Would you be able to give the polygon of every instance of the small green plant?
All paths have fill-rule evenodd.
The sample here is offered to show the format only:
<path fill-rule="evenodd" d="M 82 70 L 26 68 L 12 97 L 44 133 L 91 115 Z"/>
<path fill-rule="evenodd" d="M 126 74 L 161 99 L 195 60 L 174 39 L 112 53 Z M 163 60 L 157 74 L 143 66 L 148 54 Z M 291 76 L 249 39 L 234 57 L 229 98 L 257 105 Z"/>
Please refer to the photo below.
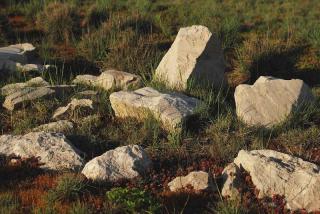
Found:
<path fill-rule="evenodd" d="M 14 197 L 12 194 L 6 193 L 0 195 L 0 214 L 7 214 L 16 213 L 19 206 L 18 202 Z"/>
<path fill-rule="evenodd" d="M 69 214 L 88 214 L 92 213 L 92 212 L 89 207 L 89 206 L 80 202 L 76 202 L 78 203 L 73 204 L 70 210 L 69 209 Z"/>
<path fill-rule="evenodd" d="M 114 188 L 110 190 L 110 191 L 106 193 L 106 197 L 108 202 L 111 203 L 116 206 L 120 206 L 126 213 L 159 213 L 161 207 L 158 201 L 149 194 L 143 190 L 135 188 L 131 189 L 119 187 L 120 188 Z"/>
<path fill-rule="evenodd" d="M 214 213 L 219 214 L 243 214 L 247 213 L 245 209 L 242 206 L 238 200 L 229 200 L 227 201 L 220 201 L 217 205 L 216 212 Z"/>
<path fill-rule="evenodd" d="M 54 203 L 60 201 L 72 201 L 79 198 L 84 192 L 86 188 L 86 183 L 82 177 L 74 175 L 68 174 L 59 178 L 58 182 L 56 187 L 48 192 L 47 199 L 49 203 L 49 204 Z"/>

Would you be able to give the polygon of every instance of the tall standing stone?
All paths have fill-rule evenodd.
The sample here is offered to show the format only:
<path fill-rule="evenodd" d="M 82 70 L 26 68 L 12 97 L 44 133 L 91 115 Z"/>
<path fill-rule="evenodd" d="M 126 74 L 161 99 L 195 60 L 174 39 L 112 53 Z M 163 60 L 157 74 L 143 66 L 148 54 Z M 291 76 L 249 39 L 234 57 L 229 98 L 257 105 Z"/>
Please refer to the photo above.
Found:
<path fill-rule="evenodd" d="M 181 28 L 173 44 L 161 61 L 155 72 L 155 78 L 166 84 L 171 88 L 180 89 L 185 89 L 189 81 L 196 83 L 213 85 L 217 88 L 221 88 L 226 83 L 224 71 L 225 67 L 223 53 L 217 38 L 211 33 L 207 27 L 201 26 L 190 26 L 192 27 Z"/>

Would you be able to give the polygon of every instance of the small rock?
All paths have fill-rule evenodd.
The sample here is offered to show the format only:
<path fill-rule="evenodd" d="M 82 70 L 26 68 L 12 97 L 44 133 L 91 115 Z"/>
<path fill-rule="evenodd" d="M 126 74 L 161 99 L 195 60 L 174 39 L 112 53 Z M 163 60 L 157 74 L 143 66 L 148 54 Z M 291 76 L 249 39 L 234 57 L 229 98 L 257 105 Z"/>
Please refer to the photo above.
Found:
<path fill-rule="evenodd" d="M 207 27 L 194 25 L 194 26 L 183 28 L 180 29 L 176 38 L 171 47 L 161 61 L 156 70 L 155 75 L 155 79 L 159 80 L 168 86 L 179 90 L 182 89 L 186 89 L 188 81 L 192 81 L 196 83 L 212 85 L 219 89 L 226 84 L 225 73 L 224 74 L 225 67 L 223 51 L 216 37 L 212 35 L 212 34 Z"/>
<path fill-rule="evenodd" d="M 14 70 L 18 70 L 23 73 L 29 72 L 31 71 L 35 71 L 42 72 L 50 68 L 51 67 L 53 66 L 49 65 L 33 64 L 24 64 L 24 65 L 20 63 L 16 63 L 16 69 Z"/>
<path fill-rule="evenodd" d="M 187 117 L 193 114 L 196 108 L 200 103 L 198 99 L 186 96 L 186 95 L 175 93 L 161 93 L 154 89 L 149 87 L 145 87 L 137 90 L 133 92 L 125 91 L 115 92 L 110 95 L 110 100 L 111 104 L 116 116 L 124 118 L 125 117 L 134 117 L 138 119 L 143 119 L 147 117 L 150 111 L 154 117 L 160 119 L 164 125 L 165 129 L 171 130 L 180 127 Z"/>
<path fill-rule="evenodd" d="M 41 131 L 46 132 L 51 132 L 66 133 L 71 131 L 72 129 L 73 131 L 73 123 L 67 120 L 60 120 L 60 121 L 48 123 L 49 124 L 44 124 L 37 127 L 33 129 L 33 132 L 37 132 Z"/>
<path fill-rule="evenodd" d="M 199 191 L 206 190 L 210 187 L 212 187 L 212 184 L 210 179 L 208 173 L 201 171 L 193 171 L 195 172 L 191 172 L 186 176 L 178 177 L 171 181 L 168 185 L 170 189 L 170 190 L 175 192 L 186 188 L 188 187 L 192 187 L 195 191 Z"/>
<path fill-rule="evenodd" d="M 320 168 L 318 165 L 308 162 L 296 157 L 286 154 L 271 150 L 257 150 L 249 151 L 241 150 L 234 162 L 239 167 L 243 167 L 250 175 L 253 183 L 259 191 L 258 198 L 267 197 L 271 197 L 274 195 L 281 195 L 285 196 L 287 207 L 293 211 L 300 209 L 305 209 L 309 212 L 320 210 Z"/>
<path fill-rule="evenodd" d="M 139 76 L 129 73 L 121 71 L 113 70 L 108 70 L 103 72 L 102 72 L 100 76 L 84 75 L 78 75 L 73 82 L 73 83 L 78 84 L 82 84 L 102 88 L 106 90 L 109 90 L 113 88 L 127 90 L 128 88 L 132 88 L 141 86 L 142 84 L 141 78 Z"/>
<path fill-rule="evenodd" d="M 116 181 L 122 179 L 132 179 L 139 176 L 149 170 L 151 166 L 151 161 L 145 152 L 140 146 L 136 145 L 125 146 L 119 147 L 113 150 L 108 151 L 102 155 L 93 159 L 86 164 L 82 172 L 87 178 L 96 181 Z"/>
<path fill-rule="evenodd" d="M 223 171 L 222 173 L 223 183 L 223 187 L 221 193 L 223 197 L 237 198 L 239 196 L 239 192 L 238 189 L 240 186 L 240 180 L 239 176 L 240 170 L 238 166 L 236 164 L 232 163 L 228 165 L 227 165 Z"/>
<path fill-rule="evenodd" d="M 260 125 L 270 127 L 284 121 L 289 114 L 294 112 L 304 103 L 313 101 L 314 98 L 310 89 L 302 80 L 295 79 L 289 80 L 284 80 L 271 77 L 261 76 L 252 86 L 244 84 L 237 86 L 235 93 L 236 111 L 238 116 L 246 123 L 250 125 Z"/>
<path fill-rule="evenodd" d="M 11 111 L 13 111 L 17 105 L 18 105 L 26 101 L 30 101 L 34 100 L 47 96 L 51 95 L 55 93 L 55 91 L 49 88 L 45 87 L 36 87 L 38 88 L 30 87 L 26 87 L 28 88 L 24 88 L 7 96 L 6 96 L 5 100 L 3 104 L 3 107 Z"/>
<path fill-rule="evenodd" d="M 76 108 L 88 108 L 93 109 L 93 101 L 89 99 L 72 99 L 70 103 L 66 106 L 64 107 L 59 107 L 54 113 L 52 118 L 55 119 L 63 115 L 67 112 L 69 111 L 74 112 Z"/>
<path fill-rule="evenodd" d="M 12 94 L 18 91 L 28 87 L 42 87 L 49 86 L 49 83 L 44 80 L 40 77 L 35 77 L 37 78 L 33 78 L 28 81 L 21 83 L 17 83 L 9 84 L 1 88 L 1 92 L 3 96 L 8 96 L 6 95 Z"/>
<path fill-rule="evenodd" d="M 13 155 L 19 156 L 22 158 L 26 158 L 39 157 L 42 164 L 41 168 L 53 170 L 76 170 L 80 169 L 83 164 L 83 160 L 80 155 L 80 151 L 74 148 L 72 144 L 67 140 L 63 134 L 55 133 L 33 132 L 24 135 L 4 135 L 0 136 L 0 154 L 8 156 Z"/>

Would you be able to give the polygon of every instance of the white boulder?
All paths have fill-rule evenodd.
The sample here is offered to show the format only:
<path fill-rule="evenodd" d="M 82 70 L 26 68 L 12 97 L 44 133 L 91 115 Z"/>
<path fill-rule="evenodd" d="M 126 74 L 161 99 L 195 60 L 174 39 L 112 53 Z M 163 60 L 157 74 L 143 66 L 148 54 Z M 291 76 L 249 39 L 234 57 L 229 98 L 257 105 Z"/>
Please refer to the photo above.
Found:
<path fill-rule="evenodd" d="M 116 181 L 122 179 L 131 179 L 136 177 L 149 170 L 151 166 L 151 161 L 145 152 L 140 146 L 136 145 L 125 146 L 119 147 L 113 150 L 108 151 L 102 155 L 93 159 L 86 164 L 82 172 L 87 178 L 96 181 Z"/>
<path fill-rule="evenodd" d="M 247 151 L 241 150 L 234 162 L 238 167 L 242 167 L 250 174 L 253 183 L 259 191 L 258 197 L 260 198 L 268 196 L 271 197 L 276 194 L 285 196 L 287 207 L 292 210 L 305 209 L 309 212 L 320 210 L 320 168 L 318 165 L 308 162 L 296 157 L 286 154 L 271 150 L 259 150 Z"/>
<path fill-rule="evenodd" d="M 133 117 L 139 119 L 143 119 L 147 117 L 150 112 L 154 117 L 158 119 L 163 123 L 165 128 L 169 130 L 177 128 L 183 123 L 186 118 L 194 113 L 196 108 L 200 103 L 198 99 L 186 96 L 186 95 L 174 93 L 161 93 L 154 89 L 149 87 L 145 87 L 132 92 L 126 91 L 115 92 L 110 95 L 110 100 L 111 104 L 116 116 L 124 118 L 125 117 Z"/>
<path fill-rule="evenodd" d="M 243 121 L 249 125 L 267 126 L 268 127 L 272 126 L 284 121 L 289 114 L 297 110 L 303 103 L 310 102 L 314 99 L 310 89 L 303 81 L 298 79 L 284 80 L 271 77 L 262 76 L 252 85 L 243 84 L 236 87 L 235 94 L 236 110 L 237 114 Z"/>
<path fill-rule="evenodd" d="M 188 81 L 194 81 L 199 83 L 212 85 L 220 89 L 226 82 L 224 70 L 225 70 L 224 55 L 217 38 L 211 33 L 207 27 L 198 25 L 196 25 L 189 27 L 181 28 L 173 44 L 161 61 L 156 70 L 155 75 L 155 79 L 159 80 L 172 88 L 179 89 L 186 89 Z"/>
<path fill-rule="evenodd" d="M 83 164 L 83 160 L 79 154 L 81 153 L 71 145 L 72 144 L 67 140 L 63 134 L 55 133 L 32 132 L 25 135 L 4 135 L 0 136 L 0 154 L 8 156 L 12 154 L 24 158 L 39 157 L 39 161 L 43 164 L 41 168 L 53 170 L 75 170 L 80 169 Z"/>

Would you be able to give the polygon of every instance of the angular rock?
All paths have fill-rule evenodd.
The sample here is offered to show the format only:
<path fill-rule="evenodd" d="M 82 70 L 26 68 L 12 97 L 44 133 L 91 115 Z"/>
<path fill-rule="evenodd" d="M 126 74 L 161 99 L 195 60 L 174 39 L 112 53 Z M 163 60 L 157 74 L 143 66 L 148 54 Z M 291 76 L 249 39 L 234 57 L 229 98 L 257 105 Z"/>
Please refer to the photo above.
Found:
<path fill-rule="evenodd" d="M 193 171 L 195 172 L 191 172 L 186 176 L 178 177 L 171 181 L 168 185 L 170 189 L 170 190 L 175 192 L 186 188 L 188 187 L 192 187 L 195 191 L 199 191 L 206 190 L 210 187 L 212 187 L 212 184 L 210 179 L 208 173 L 201 171 Z"/>
<path fill-rule="evenodd" d="M 11 111 L 13 111 L 17 105 L 18 105 L 26 101 L 30 101 L 34 100 L 47 96 L 51 95 L 55 93 L 55 91 L 49 88 L 45 87 L 36 87 L 38 88 L 30 87 L 26 87 L 28 88 L 24 88 L 14 93 L 7 96 L 6 96 L 5 100 L 3 104 L 3 107 Z"/>
<path fill-rule="evenodd" d="M 140 146 L 136 145 L 125 146 L 119 147 L 113 150 L 108 151 L 102 155 L 93 159 L 86 164 L 82 172 L 87 178 L 96 181 L 117 181 L 121 179 L 132 179 L 142 174 L 149 170 L 152 164 L 151 161 L 145 152 Z"/>
<path fill-rule="evenodd" d="M 188 81 L 192 81 L 193 83 L 208 84 L 220 89 L 226 82 L 224 71 L 225 67 L 223 53 L 219 43 L 216 37 L 212 35 L 212 34 L 207 27 L 194 25 L 194 26 L 183 28 L 180 29 L 176 38 L 170 49 L 163 58 L 157 68 L 155 74 L 155 78 L 166 84 L 171 88 L 180 89 L 186 89 Z"/>
<path fill-rule="evenodd" d="M 139 87 L 142 85 L 142 81 L 140 77 L 136 75 L 129 73 L 121 71 L 113 70 L 108 70 L 101 73 L 100 76 L 86 75 L 78 75 L 73 82 L 75 84 L 81 84 L 102 88 L 108 90 L 114 88 L 127 90 L 128 88 L 132 88 Z"/>
<path fill-rule="evenodd" d="M 222 196 L 225 197 L 235 198 L 239 196 L 239 192 L 238 189 L 240 186 L 240 180 L 239 176 L 240 170 L 238 166 L 236 164 L 232 163 L 230 164 L 228 164 L 224 169 L 222 173 L 223 185 L 223 187 L 221 191 Z"/>
<path fill-rule="evenodd" d="M 66 133 L 71 131 L 72 129 L 73 131 L 73 123 L 67 120 L 60 120 L 60 121 L 48 123 L 49 124 L 44 124 L 37 127 L 33 129 L 33 132 L 40 132 L 38 131 L 49 132 Z"/>
<path fill-rule="evenodd" d="M 249 125 L 258 125 L 270 127 L 284 121 L 289 114 L 295 112 L 303 103 L 310 102 L 314 99 L 310 89 L 303 81 L 298 79 L 284 80 L 271 77 L 261 76 L 252 86 L 244 84 L 236 87 L 235 94 L 235 98 L 237 115 L 246 123 Z"/>
<path fill-rule="evenodd" d="M 116 116 L 124 118 L 125 117 L 134 117 L 138 119 L 143 119 L 147 117 L 149 112 L 163 123 L 165 128 L 169 130 L 177 128 L 184 122 L 187 117 L 193 114 L 196 108 L 200 103 L 198 99 L 186 96 L 186 95 L 175 93 L 161 93 L 154 89 L 149 87 L 145 87 L 132 92 L 125 91 L 115 92 L 110 95 L 110 100 L 112 107 L 115 112 Z"/>
<path fill-rule="evenodd" d="M 287 203 L 287 207 L 292 210 L 302 209 L 306 209 L 308 212 L 320 210 L 320 167 L 317 165 L 293 156 L 271 150 L 259 150 L 247 151 L 241 150 L 234 162 L 238 167 L 242 167 L 249 172 L 253 183 L 259 191 L 258 197 L 261 198 L 267 196 L 271 197 L 276 194 L 285 196 L 285 199 Z"/>
<path fill-rule="evenodd" d="M 4 135 L 0 136 L 0 154 L 8 156 L 12 154 L 24 158 L 39 157 L 41 163 L 43 164 L 41 168 L 53 170 L 76 170 L 80 169 L 83 164 L 83 160 L 80 155 L 80 151 L 74 148 L 72 144 L 67 140 L 63 134 L 55 133 L 32 132 L 25 135 Z"/>
<path fill-rule="evenodd" d="M 35 77 L 37 78 L 33 78 L 28 81 L 21 83 L 17 83 L 9 84 L 1 88 L 1 92 L 3 96 L 5 96 L 11 94 L 28 87 L 42 87 L 49 86 L 49 83 L 44 80 L 40 77 Z"/>
<path fill-rule="evenodd" d="M 70 111 L 72 112 L 77 108 L 88 108 L 93 109 L 93 101 L 89 99 L 72 99 L 70 103 L 67 106 L 63 107 L 59 107 L 54 113 L 52 118 L 55 119 L 61 116 Z"/>

